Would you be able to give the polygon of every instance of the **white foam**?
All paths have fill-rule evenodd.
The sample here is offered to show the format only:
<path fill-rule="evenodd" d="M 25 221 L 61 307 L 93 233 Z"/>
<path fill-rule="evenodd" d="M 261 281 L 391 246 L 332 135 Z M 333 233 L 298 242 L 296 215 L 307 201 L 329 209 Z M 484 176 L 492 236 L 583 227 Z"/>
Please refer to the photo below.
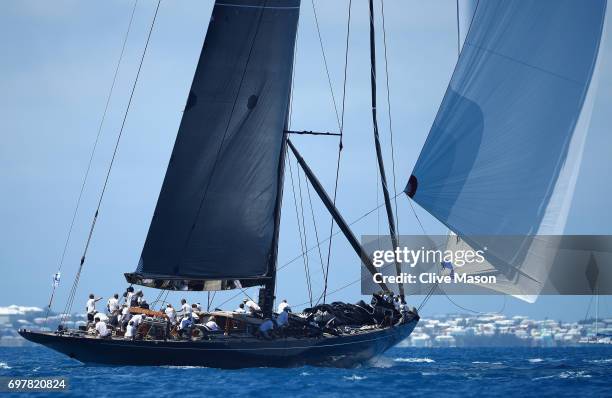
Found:
<path fill-rule="evenodd" d="M 587 371 L 565 371 L 560 374 L 559 373 L 559 378 L 566 379 L 585 378 L 589 378 L 593 377 L 585 372 Z"/>
<path fill-rule="evenodd" d="M 11 367 L 5 362 L 0 362 L 0 369 L 11 369 Z"/>
<path fill-rule="evenodd" d="M 413 358 L 410 357 L 406 358 L 395 358 L 394 361 L 397 362 L 416 363 L 433 363 L 436 361 L 434 360 L 426 357 L 422 358 L 416 357 Z"/>
<path fill-rule="evenodd" d="M 586 360 L 584 360 L 584 362 L 598 364 L 612 363 L 612 358 L 608 358 L 606 359 Z"/>
<path fill-rule="evenodd" d="M 527 360 L 529 361 L 527 362 L 534 363 L 539 363 L 545 361 L 541 358 L 532 358 Z"/>
<path fill-rule="evenodd" d="M 343 377 L 345 380 L 356 381 L 367 379 L 367 378 L 368 377 L 364 376 L 353 375 L 349 377 L 345 376 Z"/>

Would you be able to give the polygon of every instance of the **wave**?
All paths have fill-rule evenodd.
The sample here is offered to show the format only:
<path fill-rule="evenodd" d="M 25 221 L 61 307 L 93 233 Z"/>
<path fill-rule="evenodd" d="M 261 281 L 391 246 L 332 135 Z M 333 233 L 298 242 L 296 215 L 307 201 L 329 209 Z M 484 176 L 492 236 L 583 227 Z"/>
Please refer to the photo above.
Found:
<path fill-rule="evenodd" d="M 205 368 L 207 367 L 201 366 L 180 366 L 172 365 L 169 365 L 165 366 L 161 366 L 162 368 L 173 369 L 194 369 Z"/>
<path fill-rule="evenodd" d="M 605 359 L 587 360 L 586 359 L 582 361 L 589 363 L 598 364 L 612 363 L 612 358 L 607 358 Z"/>
<path fill-rule="evenodd" d="M 539 363 L 544 361 L 544 359 L 540 358 L 532 358 L 527 360 L 529 361 L 527 362 L 534 363 Z"/>
<path fill-rule="evenodd" d="M 393 366 L 394 366 L 393 360 L 391 358 L 379 356 L 367 362 L 367 366 L 369 367 L 376 368 L 389 368 Z"/>
<path fill-rule="evenodd" d="M 592 376 L 584 371 L 565 371 L 560 374 L 559 373 L 559 378 L 565 379 L 586 378 L 591 378 Z"/>
<path fill-rule="evenodd" d="M 349 377 L 348 376 L 344 376 L 343 379 L 351 381 L 357 381 L 367 379 L 367 378 L 368 377 L 364 376 L 353 375 Z"/>
<path fill-rule="evenodd" d="M 11 367 L 5 362 L 0 362 L 0 369 L 11 369 Z"/>
<path fill-rule="evenodd" d="M 399 357 L 401 358 L 395 358 L 394 361 L 396 362 L 417 363 L 435 363 L 436 361 L 432 359 L 426 357 L 422 358 L 416 357 L 412 358 L 412 357 L 405 358 Z"/>
<path fill-rule="evenodd" d="M 533 378 L 532 381 L 555 378 L 564 379 L 573 379 L 588 378 L 592 378 L 592 375 L 588 374 L 587 372 L 583 370 L 584 371 L 565 371 L 560 373 L 556 375 L 551 375 Z"/>

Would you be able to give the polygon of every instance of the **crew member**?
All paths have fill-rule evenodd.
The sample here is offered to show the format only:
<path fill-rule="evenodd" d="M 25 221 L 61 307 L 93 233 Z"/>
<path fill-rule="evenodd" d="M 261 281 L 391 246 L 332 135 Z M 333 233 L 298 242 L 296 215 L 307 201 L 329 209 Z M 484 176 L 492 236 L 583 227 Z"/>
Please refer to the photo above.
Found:
<path fill-rule="evenodd" d="M 108 301 L 107 303 L 107 307 L 109 314 L 112 314 L 119 309 L 119 296 L 116 292 Z"/>
<path fill-rule="evenodd" d="M 284 312 L 285 308 L 290 308 L 288 303 L 286 299 L 283 299 L 281 303 L 278 306 L 278 311 L 277 309 L 278 314 L 282 314 Z"/>
<path fill-rule="evenodd" d="M 274 328 L 274 324 L 272 320 L 270 319 L 266 319 L 259 327 L 259 331 L 263 338 L 267 339 L 271 339 L 271 337 L 268 333 Z"/>
<path fill-rule="evenodd" d="M 131 286 L 129 286 L 124 294 L 125 302 L 128 308 L 131 307 L 132 302 L 132 298 L 134 295 L 134 288 Z"/>
<path fill-rule="evenodd" d="M 180 311 L 183 316 L 189 315 L 190 316 L 192 311 L 192 307 L 187 303 L 186 299 L 181 299 L 181 309 Z"/>
<path fill-rule="evenodd" d="M 150 307 L 146 300 L 143 297 L 139 304 L 139 307 L 143 309 L 150 309 Z"/>
<path fill-rule="evenodd" d="M 171 325 L 175 326 L 177 319 L 177 315 L 175 310 L 171 304 L 167 304 L 167 306 L 165 310 L 165 313 Z"/>
<path fill-rule="evenodd" d="M 238 308 L 234 311 L 237 313 L 242 314 L 246 313 L 245 307 L 244 303 L 240 303 Z"/>
<path fill-rule="evenodd" d="M 289 313 L 290 309 L 287 305 L 283 310 L 278 316 L 276 322 L 277 320 L 277 326 L 280 328 L 284 327 L 288 325 L 289 319 Z"/>
<path fill-rule="evenodd" d="M 94 321 L 94 314 L 96 313 L 96 309 L 95 306 L 96 302 L 102 299 L 102 297 L 96 298 L 95 298 L 94 294 L 90 294 L 86 304 L 87 317 L 88 323 L 90 323 Z"/>
<path fill-rule="evenodd" d="M 139 326 L 146 318 L 147 317 L 146 314 L 137 314 L 133 316 L 132 315 L 131 322 L 133 322 L 134 326 L 136 329 L 137 330 Z"/>
<path fill-rule="evenodd" d="M 129 307 L 126 304 L 122 304 L 121 314 L 119 318 L 119 323 L 121 326 L 124 331 L 131 317 L 131 315 L 129 311 Z"/>
<path fill-rule="evenodd" d="M 191 314 L 187 314 L 189 315 L 184 315 L 181 320 L 178 327 L 178 330 L 181 336 L 188 336 L 191 329 L 193 325 L 193 320 L 192 322 Z"/>
<path fill-rule="evenodd" d="M 100 338 L 105 338 L 110 337 L 110 332 L 107 327 L 105 322 L 99 319 L 101 318 L 97 317 L 95 319 L 96 324 L 95 325 L 95 329 L 97 332 Z"/>
<path fill-rule="evenodd" d="M 128 325 L 126 326 L 126 330 L 124 336 L 125 339 L 134 339 L 135 334 L 136 330 L 135 326 L 133 321 L 129 321 Z"/>
<path fill-rule="evenodd" d="M 140 307 L 144 300 L 145 304 L 146 302 L 144 298 L 144 294 L 142 290 L 138 290 L 131 299 L 132 301 L 131 307 L 132 306 Z"/>
<path fill-rule="evenodd" d="M 261 309 L 259 305 L 254 302 L 253 300 L 245 298 L 243 301 L 244 304 L 246 309 L 250 315 L 255 315 L 259 313 L 261 313 Z"/>
<path fill-rule="evenodd" d="M 208 321 L 205 325 L 210 331 L 219 331 L 219 327 L 215 320 L 215 316 L 211 316 Z"/>

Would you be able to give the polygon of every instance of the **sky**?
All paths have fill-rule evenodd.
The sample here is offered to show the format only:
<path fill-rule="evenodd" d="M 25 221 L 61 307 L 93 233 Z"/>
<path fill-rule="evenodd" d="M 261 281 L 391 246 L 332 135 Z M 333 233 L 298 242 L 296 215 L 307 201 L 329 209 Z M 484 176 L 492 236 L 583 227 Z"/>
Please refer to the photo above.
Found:
<path fill-rule="evenodd" d="M 102 116 L 134 3 L 126 0 L 111 0 L 103 2 L 24 0 L 5 0 L 0 6 L 0 129 L 3 139 L 0 149 L 0 261 L 2 272 L 1 305 L 13 304 L 46 306 L 51 292 L 51 277 L 57 270 L 84 175 Z M 107 297 L 126 288 L 123 273 L 135 270 L 165 172 L 210 17 L 213 1 L 162 1 L 143 65 L 77 292 L 75 310 L 80 310 L 90 292 Z M 456 1 L 384 0 L 385 20 L 396 177 L 393 183 L 386 95 L 380 5 L 376 0 L 379 85 L 379 123 L 390 185 L 400 192 L 408 178 L 436 114 L 457 59 Z M 355 220 L 381 203 L 370 112 L 368 6 L 364 0 L 353 1 L 347 76 L 344 140 L 337 205 L 347 221 Z M 52 308 L 62 310 L 81 257 L 157 2 L 151 0 L 139 0 L 132 25 L 62 269 L 62 281 Z M 601 68 L 598 97 L 566 231 L 573 234 L 609 234 L 612 229 L 612 214 L 609 210 L 612 137 L 604 110 L 612 105 L 612 68 Z M 296 57 L 291 125 L 292 130 L 339 131 L 310 0 L 302 0 Z M 421 311 L 425 317 L 443 313 L 501 311 L 506 314 L 570 320 L 584 318 L 591 298 L 586 296 L 542 297 L 533 305 L 502 296 L 445 298 L 433 297 Z M 339 108 L 342 91 L 348 0 L 314 1 L 334 94 Z M 328 191 L 333 191 L 338 139 L 309 136 L 292 139 Z M 359 278 L 359 260 L 341 235 L 333 239 L 329 284 L 330 292 Z M 285 183 L 278 265 L 282 267 L 301 253 L 291 184 Z M 277 296 L 296 306 L 308 302 L 302 258 L 287 265 L 278 275 Z M 356 235 L 387 233 L 386 216 L 382 208 L 352 226 Z M 403 234 L 423 233 L 407 199 L 401 195 L 398 199 L 399 231 Z M 445 234 L 447 229 L 415 204 L 415 210 L 427 234 Z M 321 239 L 328 234 L 330 218 L 319 201 L 313 197 L 313 211 Z M 315 297 L 323 290 L 322 273 L 316 250 L 309 259 Z M 358 301 L 359 283 L 334 293 L 328 300 Z M 182 296 L 204 303 L 207 293 L 171 293 L 168 300 L 176 304 Z M 600 315 L 611 315 L 609 299 L 601 298 Z M 215 306 L 234 296 L 234 291 L 216 294 Z M 307 221 L 308 247 L 315 244 L 313 223 Z M 610 40 L 604 44 L 602 62 L 609 66 Z M 151 302 L 158 292 L 145 288 L 145 294 Z M 224 304 L 225 309 L 236 305 L 241 295 Z M 423 297 L 410 297 L 410 304 L 418 306 Z M 254 288 L 247 292 L 256 298 Z"/>

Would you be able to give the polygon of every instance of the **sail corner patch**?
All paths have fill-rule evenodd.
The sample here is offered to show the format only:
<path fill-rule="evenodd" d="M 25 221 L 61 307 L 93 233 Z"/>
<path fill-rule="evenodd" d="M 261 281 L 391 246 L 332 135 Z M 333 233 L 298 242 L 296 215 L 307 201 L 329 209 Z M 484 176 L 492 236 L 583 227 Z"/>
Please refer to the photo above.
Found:
<path fill-rule="evenodd" d="M 404 191 L 410 198 L 413 198 L 416 193 L 418 186 L 418 181 L 416 177 L 412 174 L 409 179 L 408 183 Z"/>

